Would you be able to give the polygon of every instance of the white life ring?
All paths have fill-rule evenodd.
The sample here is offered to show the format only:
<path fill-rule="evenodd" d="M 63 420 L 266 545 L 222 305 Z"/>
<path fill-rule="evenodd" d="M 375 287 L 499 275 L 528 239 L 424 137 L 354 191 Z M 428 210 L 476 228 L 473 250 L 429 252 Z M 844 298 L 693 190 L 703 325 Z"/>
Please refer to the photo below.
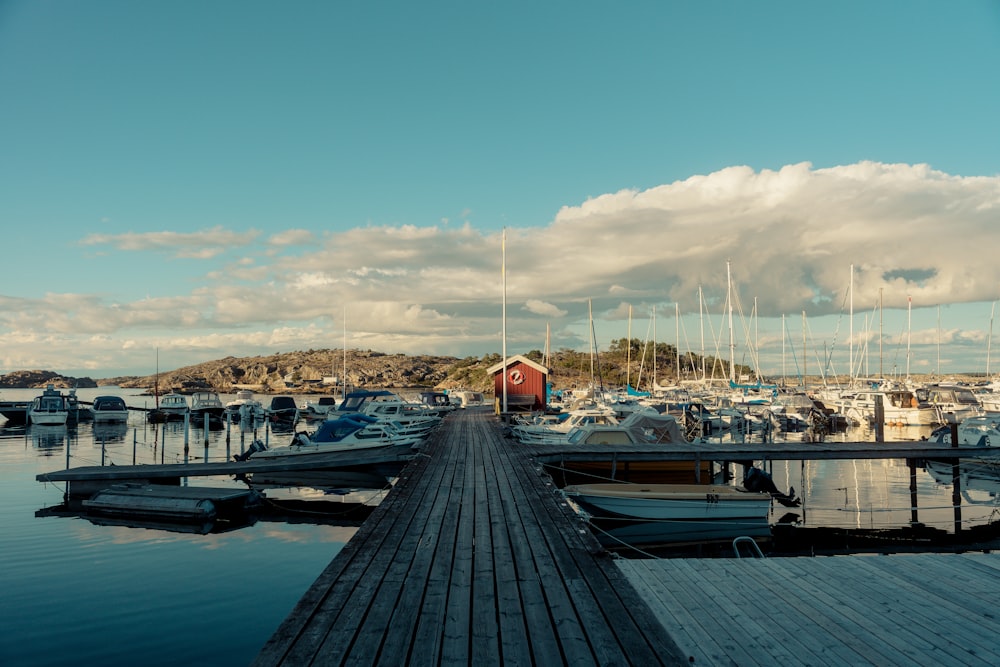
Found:
<path fill-rule="evenodd" d="M 519 385 L 523 383 L 525 379 L 524 375 L 522 371 L 518 369 L 515 369 L 509 372 L 509 377 L 512 383 L 516 385 Z"/>

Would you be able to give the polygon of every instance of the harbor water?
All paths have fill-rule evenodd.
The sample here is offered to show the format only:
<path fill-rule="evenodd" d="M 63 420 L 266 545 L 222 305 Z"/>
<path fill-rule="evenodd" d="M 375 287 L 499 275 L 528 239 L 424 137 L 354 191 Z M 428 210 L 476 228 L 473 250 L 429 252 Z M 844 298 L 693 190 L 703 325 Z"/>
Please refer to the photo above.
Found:
<path fill-rule="evenodd" d="M 120 525 L 100 525 L 85 518 L 60 515 L 64 487 L 35 481 L 35 475 L 68 467 L 132 464 L 134 450 L 138 463 L 184 462 L 183 423 L 147 425 L 142 412 L 132 412 L 127 426 L 100 426 L 86 421 L 74 427 L 0 427 L 0 552 L 5 555 L 0 574 L 0 664 L 6 667 L 78 664 L 223 666 L 248 664 L 302 595 L 357 529 L 348 522 L 324 519 L 323 512 L 305 513 L 295 522 L 258 521 L 231 531 L 187 532 Z M 249 437 L 236 427 L 209 431 L 210 460 L 222 460 L 228 450 L 237 453 Z M 82 402 L 103 394 L 121 394 L 132 407 L 153 407 L 153 398 L 128 390 L 106 387 L 77 391 Z M 202 429 L 189 430 L 190 460 L 200 461 L 204 451 Z M 3 389 L 2 400 L 30 399 L 41 391 Z M 188 483 L 215 487 L 240 484 L 231 480 L 191 478 Z"/>
<path fill-rule="evenodd" d="M 183 423 L 147 424 L 143 412 L 134 411 L 126 426 L 110 427 L 84 422 L 72 427 L 0 427 L 0 551 L 6 558 L 0 573 L 0 600 L 0 666 L 85 664 L 118 665 L 247 665 L 304 593 L 356 531 L 358 523 L 342 520 L 333 509 L 341 496 L 322 490 L 265 490 L 265 494 L 303 494 L 302 512 L 292 520 L 258 520 L 220 530 L 216 527 L 192 530 L 101 522 L 61 510 L 64 501 L 62 485 L 38 483 L 35 475 L 68 467 L 193 462 L 229 459 L 259 437 L 281 445 L 290 435 L 233 427 L 209 431 L 207 442 L 200 427 L 184 431 Z M 774 462 L 765 466 L 779 489 L 793 486 L 803 505 L 793 508 L 774 507 L 772 519 L 812 527 L 893 529 L 908 526 L 912 519 L 911 470 L 905 461 L 861 460 L 853 461 Z M 943 472 L 922 466 L 916 470 L 919 522 L 952 533 L 956 528 L 950 466 Z M 981 470 L 963 476 L 961 529 L 994 521 L 1000 483 Z M 103 394 L 121 394 L 132 408 L 151 408 L 154 399 L 131 390 L 104 387 L 77 391 L 82 402 Z M 246 487 L 239 481 L 216 478 L 188 478 L 186 485 Z M 889 429 L 886 440 L 925 438 L 926 432 Z M 2 400 L 31 399 L 39 390 L 4 390 Z M 865 439 L 871 434 L 848 433 L 844 440 Z"/>

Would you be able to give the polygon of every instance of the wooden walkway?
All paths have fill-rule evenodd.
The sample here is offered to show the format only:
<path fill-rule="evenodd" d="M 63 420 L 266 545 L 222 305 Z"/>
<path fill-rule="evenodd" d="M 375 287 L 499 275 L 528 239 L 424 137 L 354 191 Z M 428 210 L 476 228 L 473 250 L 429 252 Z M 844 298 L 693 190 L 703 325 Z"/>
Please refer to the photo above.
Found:
<path fill-rule="evenodd" d="M 987 666 L 1000 665 L 1000 556 L 989 554 L 921 554 L 911 555 L 799 558 L 620 560 L 617 564 L 647 599 L 658 617 L 694 665 L 770 666 L 774 665 Z"/>
<path fill-rule="evenodd" d="M 687 664 L 687 660 L 625 576 L 551 486 L 540 467 L 522 449 L 502 438 L 500 425 L 490 411 L 462 410 L 450 414 L 420 455 L 407 467 L 391 492 L 307 592 L 259 653 L 255 665 L 559 665 Z"/>
<path fill-rule="evenodd" d="M 45 483 L 67 482 L 67 496 L 88 496 L 115 483 L 138 482 L 178 483 L 181 478 L 273 473 L 306 473 L 318 470 L 384 469 L 388 474 L 395 475 L 415 454 L 409 446 L 349 450 L 304 456 L 200 463 L 175 463 L 167 464 L 87 466 L 53 471 L 36 475 L 36 480 Z"/>

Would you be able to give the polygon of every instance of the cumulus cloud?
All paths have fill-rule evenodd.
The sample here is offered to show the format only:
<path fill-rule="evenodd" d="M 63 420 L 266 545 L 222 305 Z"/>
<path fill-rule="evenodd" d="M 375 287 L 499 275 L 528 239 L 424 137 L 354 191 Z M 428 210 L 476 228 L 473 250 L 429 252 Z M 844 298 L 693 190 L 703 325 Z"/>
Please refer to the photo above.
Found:
<path fill-rule="evenodd" d="M 567 314 L 567 311 L 560 308 L 550 303 L 535 299 L 529 299 L 525 304 L 523 309 L 531 313 L 548 317 L 561 317 Z"/>
<path fill-rule="evenodd" d="M 218 226 L 210 229 L 187 233 L 166 231 L 139 233 L 130 232 L 121 234 L 91 234 L 81 239 L 79 243 L 84 246 L 109 245 L 119 250 L 130 251 L 158 251 L 171 252 L 177 257 L 209 259 L 230 248 L 251 245 L 261 234 L 256 230 L 240 231 L 228 230 Z"/>
<path fill-rule="evenodd" d="M 1000 177 L 961 177 L 919 165 L 863 163 L 817 169 L 807 162 L 759 172 L 740 165 L 643 190 L 621 190 L 564 206 L 548 224 L 506 230 L 506 298 L 520 307 L 508 309 L 510 337 L 539 348 L 547 324 L 552 326 L 555 348 L 586 343 L 588 311 L 601 322 L 622 324 L 631 306 L 644 317 L 719 313 L 731 293 L 743 317 L 779 318 L 787 314 L 815 318 L 843 313 L 852 276 L 856 309 L 906 309 L 908 299 L 925 309 L 944 304 L 990 302 L 997 298 L 1000 268 L 988 248 L 1000 246 Z M 188 293 L 130 302 L 106 293 L 49 295 L 35 300 L 0 299 L 0 329 L 7 335 L 27 332 L 60 336 L 101 334 L 107 354 L 141 351 L 142 339 L 219 356 L 264 353 L 275 346 L 339 346 L 342 326 L 352 333 L 348 344 L 394 351 L 476 355 L 499 350 L 501 300 L 501 233 L 452 222 L 433 226 L 366 226 L 319 236 L 298 227 L 263 235 L 218 227 L 194 233 L 90 234 L 80 244 L 201 259 L 211 267 Z M 980 345 L 984 332 L 947 333 L 953 344 Z M 911 343 L 929 346 L 927 324 Z M 242 248 L 239 258 L 222 259 L 222 249 Z M 295 257 L 267 250 L 296 246 Z M 772 330 L 765 335 L 780 340 L 785 332 Z"/>

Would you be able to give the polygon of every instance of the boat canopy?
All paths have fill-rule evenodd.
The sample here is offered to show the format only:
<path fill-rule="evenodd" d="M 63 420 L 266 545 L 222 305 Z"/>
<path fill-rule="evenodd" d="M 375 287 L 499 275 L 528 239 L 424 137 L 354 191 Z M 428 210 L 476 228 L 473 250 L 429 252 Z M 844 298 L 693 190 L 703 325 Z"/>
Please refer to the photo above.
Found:
<path fill-rule="evenodd" d="M 377 420 L 372 419 L 362 415 L 346 417 L 324 421 L 309 438 L 313 442 L 337 442 L 354 432 Z"/>
<path fill-rule="evenodd" d="M 380 397 L 389 397 L 396 398 L 396 394 L 387 390 L 358 390 L 347 394 L 337 409 L 339 412 L 354 412 L 358 411 L 368 402 L 376 399 Z"/>

